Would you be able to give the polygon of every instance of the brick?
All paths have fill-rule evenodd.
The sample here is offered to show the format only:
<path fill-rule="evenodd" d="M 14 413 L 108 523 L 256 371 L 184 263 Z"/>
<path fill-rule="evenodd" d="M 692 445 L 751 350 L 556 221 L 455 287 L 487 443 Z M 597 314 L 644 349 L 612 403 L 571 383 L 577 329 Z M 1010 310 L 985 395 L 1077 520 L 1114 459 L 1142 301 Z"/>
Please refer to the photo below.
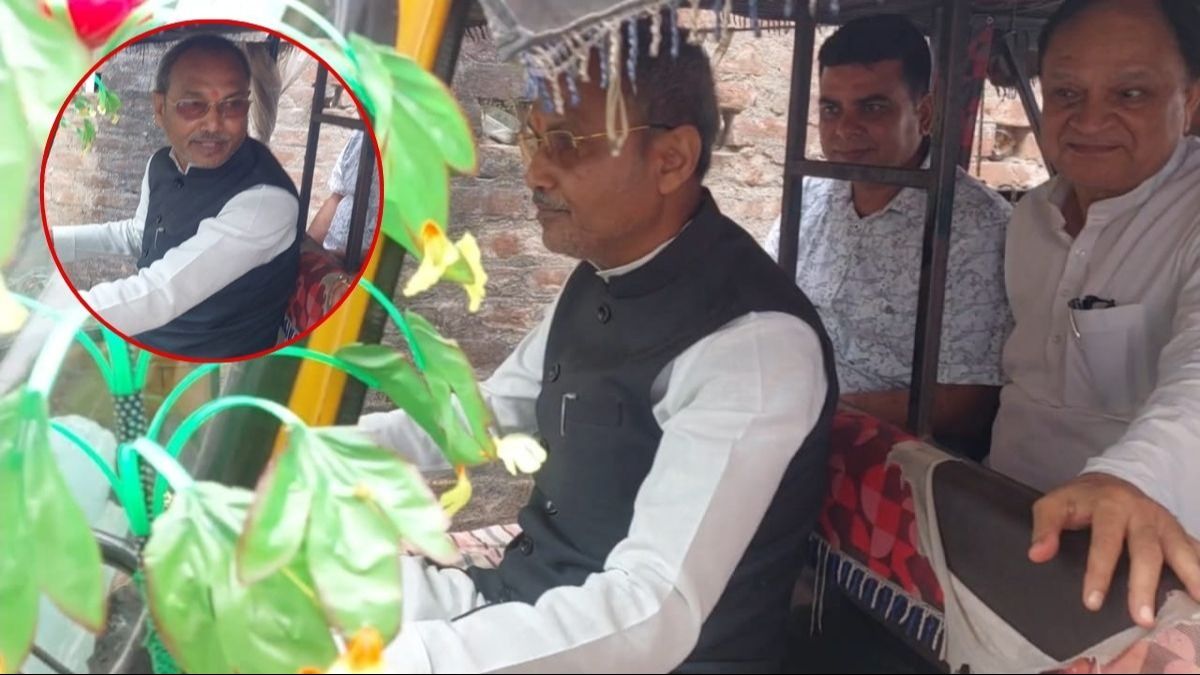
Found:
<path fill-rule="evenodd" d="M 490 236 L 485 242 L 486 249 L 485 254 L 499 258 L 509 258 L 521 252 L 524 247 L 521 237 L 512 232 L 503 232 Z"/>
<path fill-rule="evenodd" d="M 522 188 L 489 187 L 465 188 L 455 191 L 451 196 L 452 211 L 455 217 L 483 216 L 490 217 L 512 217 L 519 214 L 532 214 L 533 209 L 529 190 Z"/>
<path fill-rule="evenodd" d="M 1048 175 L 1043 167 L 1032 162 L 1014 161 L 983 161 L 980 166 L 980 179 L 994 189 L 1029 189 L 1045 181 Z"/>
<path fill-rule="evenodd" d="M 1017 143 L 1016 156 L 1022 159 L 1042 163 L 1043 159 L 1042 153 L 1037 141 L 1037 138 L 1033 131 L 1026 129 Z"/>
<path fill-rule="evenodd" d="M 531 284 L 538 289 L 543 290 L 555 291 L 562 287 L 570 273 L 571 269 L 563 267 L 544 267 L 536 270 L 531 277 Z"/>
<path fill-rule="evenodd" d="M 739 112 L 749 109 L 756 101 L 756 94 L 751 84 L 746 82 L 730 81 L 724 81 L 717 84 L 717 95 L 720 106 L 724 109 L 729 109 Z"/>

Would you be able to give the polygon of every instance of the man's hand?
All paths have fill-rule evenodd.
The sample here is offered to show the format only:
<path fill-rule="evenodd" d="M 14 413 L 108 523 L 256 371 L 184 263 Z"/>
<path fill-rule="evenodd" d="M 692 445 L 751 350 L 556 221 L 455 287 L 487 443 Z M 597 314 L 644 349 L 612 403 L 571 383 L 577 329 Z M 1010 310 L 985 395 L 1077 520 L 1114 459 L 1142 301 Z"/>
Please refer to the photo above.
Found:
<path fill-rule="evenodd" d="M 1028 554 L 1033 563 L 1041 563 L 1052 559 L 1058 551 L 1060 533 L 1065 529 L 1077 530 L 1091 527 L 1092 532 L 1083 592 L 1085 606 L 1094 611 L 1100 608 L 1109 589 L 1117 562 L 1127 541 L 1131 562 L 1128 601 L 1129 611 L 1135 622 L 1144 627 L 1153 626 L 1155 618 L 1155 597 L 1164 561 L 1172 568 L 1193 598 L 1200 601 L 1200 542 L 1188 536 L 1176 518 L 1159 504 L 1130 483 L 1106 474 L 1092 473 L 1079 476 L 1047 494 L 1034 504 L 1033 542 Z"/>

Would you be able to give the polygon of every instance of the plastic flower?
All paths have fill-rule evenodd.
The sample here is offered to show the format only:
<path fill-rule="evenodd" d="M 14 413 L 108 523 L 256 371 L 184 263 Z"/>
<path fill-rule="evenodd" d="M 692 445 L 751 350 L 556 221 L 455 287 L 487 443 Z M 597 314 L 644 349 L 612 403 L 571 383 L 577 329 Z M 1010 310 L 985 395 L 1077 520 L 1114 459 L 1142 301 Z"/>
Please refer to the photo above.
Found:
<path fill-rule="evenodd" d="M 497 450 L 497 455 L 511 475 L 515 475 L 519 472 L 527 474 L 532 474 L 538 471 L 547 458 L 546 450 L 538 441 L 529 435 L 514 432 L 499 439 L 493 439 Z"/>

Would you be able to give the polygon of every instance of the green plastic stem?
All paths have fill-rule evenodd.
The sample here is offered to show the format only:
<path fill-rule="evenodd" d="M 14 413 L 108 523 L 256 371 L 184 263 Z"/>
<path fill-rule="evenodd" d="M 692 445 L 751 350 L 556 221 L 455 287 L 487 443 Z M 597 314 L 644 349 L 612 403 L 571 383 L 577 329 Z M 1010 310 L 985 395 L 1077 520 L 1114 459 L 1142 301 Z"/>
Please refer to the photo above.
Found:
<path fill-rule="evenodd" d="M 51 420 L 50 425 L 52 430 L 58 433 L 82 450 L 106 478 L 111 488 L 121 497 L 119 480 L 116 473 L 99 453 L 81 437 L 68 427 L 60 422 Z"/>
<path fill-rule="evenodd" d="M 48 401 L 68 351 L 80 327 L 89 315 L 81 309 L 65 316 L 54 325 L 31 370 L 27 384 L 28 389 L 39 393 Z"/>
<path fill-rule="evenodd" d="M 146 432 L 146 437 L 153 441 L 157 442 L 163 426 L 170 410 L 176 402 L 194 382 L 200 379 L 219 367 L 218 363 L 207 363 L 194 369 L 177 384 L 162 402 L 151 421 Z"/>
<path fill-rule="evenodd" d="M 408 345 L 413 358 L 413 362 L 418 371 L 424 373 L 426 364 L 423 353 L 418 345 L 410 325 L 399 310 L 381 290 L 363 277 L 359 282 L 360 286 L 372 296 L 384 309 L 403 335 Z"/>
<path fill-rule="evenodd" d="M 111 387 L 111 370 L 103 354 L 94 340 L 80 328 L 75 334 L 75 338 L 94 360 L 106 383 Z M 31 298 L 18 294 L 12 293 L 11 296 L 24 306 L 39 313 L 47 315 L 57 320 L 61 319 L 61 313 Z"/>
<path fill-rule="evenodd" d="M 304 428 L 304 422 L 291 410 L 271 400 L 242 395 L 237 395 L 218 399 L 205 404 L 185 418 L 166 445 L 165 451 L 171 458 L 177 458 L 191 436 L 209 419 L 222 412 L 233 408 L 244 407 L 257 408 L 275 416 L 289 429 Z M 153 508 L 155 515 L 161 513 L 167 487 L 165 483 L 159 481 L 156 485 L 154 493 Z"/>

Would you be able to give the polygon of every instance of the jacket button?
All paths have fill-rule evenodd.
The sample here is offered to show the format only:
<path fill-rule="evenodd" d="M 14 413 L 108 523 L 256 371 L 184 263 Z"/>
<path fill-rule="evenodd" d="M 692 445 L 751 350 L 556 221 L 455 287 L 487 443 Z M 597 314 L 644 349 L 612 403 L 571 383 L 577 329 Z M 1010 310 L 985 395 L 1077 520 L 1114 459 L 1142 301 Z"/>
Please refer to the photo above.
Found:
<path fill-rule="evenodd" d="M 597 309 L 597 318 L 600 323 L 605 324 L 609 322 L 612 314 L 611 309 L 607 304 L 601 304 Z"/>
<path fill-rule="evenodd" d="M 556 363 L 549 368 L 547 375 L 547 380 L 550 382 L 556 382 L 559 378 L 561 374 L 561 368 L 560 364 Z"/>
<path fill-rule="evenodd" d="M 159 214 L 156 218 L 155 223 L 156 225 L 162 223 L 163 217 Z"/>
<path fill-rule="evenodd" d="M 526 535 L 523 535 L 521 540 L 518 546 L 518 550 L 524 555 L 529 556 L 533 552 L 534 546 L 533 539 Z"/>
<path fill-rule="evenodd" d="M 182 178 L 179 178 L 175 179 L 174 184 L 176 188 L 183 188 L 184 186 L 184 181 Z"/>
<path fill-rule="evenodd" d="M 556 506 L 551 499 L 545 502 L 544 509 L 545 513 L 550 516 L 554 516 L 558 514 L 558 510 Z"/>

